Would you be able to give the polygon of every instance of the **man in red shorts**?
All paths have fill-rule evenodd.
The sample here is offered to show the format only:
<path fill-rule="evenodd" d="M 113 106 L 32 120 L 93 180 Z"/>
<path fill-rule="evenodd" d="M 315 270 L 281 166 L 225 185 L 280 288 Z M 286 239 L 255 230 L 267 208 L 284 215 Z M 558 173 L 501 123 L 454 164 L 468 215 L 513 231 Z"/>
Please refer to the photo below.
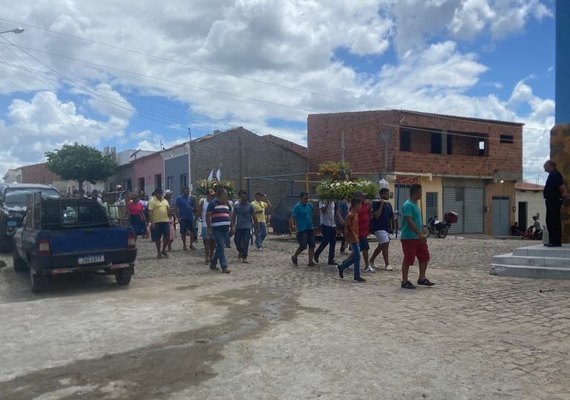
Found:
<path fill-rule="evenodd" d="M 401 287 L 405 289 L 416 289 L 416 286 L 411 283 L 408 279 L 408 275 L 409 267 L 414 264 L 416 258 L 418 259 L 420 272 L 419 274 L 418 285 L 431 287 L 435 285 L 426 278 L 426 271 L 430 256 L 426 238 L 422 235 L 422 229 L 423 225 L 421 213 L 418 203 L 422 196 L 422 187 L 418 184 L 413 184 L 410 189 L 410 199 L 405 202 L 402 207 L 402 214 L 403 220 L 402 227 L 401 240 L 404 256 L 402 267 L 402 282 Z"/>

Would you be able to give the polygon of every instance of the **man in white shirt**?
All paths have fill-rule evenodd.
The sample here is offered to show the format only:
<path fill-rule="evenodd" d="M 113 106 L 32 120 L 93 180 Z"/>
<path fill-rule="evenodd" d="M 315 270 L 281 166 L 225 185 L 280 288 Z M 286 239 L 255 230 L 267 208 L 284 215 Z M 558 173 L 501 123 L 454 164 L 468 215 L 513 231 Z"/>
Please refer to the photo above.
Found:
<path fill-rule="evenodd" d="M 335 219 L 337 212 L 335 202 L 328 200 L 319 201 L 321 231 L 322 235 L 322 241 L 314 255 L 314 260 L 318 265 L 319 261 L 319 257 L 325 248 L 329 245 L 328 265 L 338 265 L 335 260 L 336 232 L 336 226 Z"/>

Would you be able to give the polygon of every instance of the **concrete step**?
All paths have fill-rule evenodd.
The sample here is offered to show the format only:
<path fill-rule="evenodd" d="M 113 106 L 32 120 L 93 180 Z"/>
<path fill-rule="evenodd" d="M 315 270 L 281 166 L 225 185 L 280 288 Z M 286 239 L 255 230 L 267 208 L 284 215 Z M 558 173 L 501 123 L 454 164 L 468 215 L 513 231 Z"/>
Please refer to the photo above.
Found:
<path fill-rule="evenodd" d="M 566 268 L 554 267 L 546 267 L 522 265 L 516 265 L 496 264 L 491 264 L 490 274 L 495 275 L 513 277 L 530 278 L 553 279 L 570 279 L 570 267 Z"/>
<path fill-rule="evenodd" d="M 508 254 L 498 255 L 493 257 L 492 263 L 496 264 L 513 265 L 535 266 L 544 267 L 570 268 L 570 257 L 566 258 L 556 257 L 544 257 L 526 256 L 522 256 L 514 255 L 514 253 L 510 253 Z"/>
<path fill-rule="evenodd" d="M 518 248 L 513 253 L 514 256 L 529 257 L 544 257 L 561 258 L 565 258 L 570 259 L 570 245 L 564 243 L 563 247 L 555 248 L 551 248 L 545 247 L 541 243 L 540 245 L 536 245 Z"/>

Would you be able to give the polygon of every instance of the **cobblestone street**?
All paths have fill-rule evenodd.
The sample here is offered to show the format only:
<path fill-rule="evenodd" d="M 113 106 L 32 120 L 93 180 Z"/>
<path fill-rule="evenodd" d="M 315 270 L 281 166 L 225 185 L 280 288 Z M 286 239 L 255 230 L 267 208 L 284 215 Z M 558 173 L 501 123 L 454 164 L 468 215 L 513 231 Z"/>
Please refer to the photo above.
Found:
<path fill-rule="evenodd" d="M 2 399 L 83 399 L 106 398 L 160 399 L 488 399 L 570 399 L 570 282 L 495 277 L 488 274 L 491 256 L 508 252 L 529 242 L 454 238 L 429 240 L 432 259 L 428 276 L 437 286 L 409 291 L 399 289 L 401 252 L 399 240 L 392 243 L 391 262 L 396 271 L 365 274 L 366 284 L 353 284 L 350 276 L 340 280 L 333 266 L 306 267 L 306 256 L 300 256 L 299 268 L 291 266 L 290 257 L 296 244 L 287 237 L 269 239 L 263 252 L 252 251 L 249 265 L 237 264 L 235 250 L 229 250 L 233 274 L 212 273 L 204 263 L 202 252 L 182 252 L 178 240 L 170 259 L 156 260 L 151 242 L 140 242 L 135 278 L 128 289 L 118 288 L 109 276 L 58 277 L 46 294 L 34 295 L 30 293 L 26 274 L 16 274 L 11 267 L 11 257 L 1 256 L 8 266 L 0 271 L 0 391 Z M 411 279 L 417 280 L 417 268 L 411 268 Z"/>

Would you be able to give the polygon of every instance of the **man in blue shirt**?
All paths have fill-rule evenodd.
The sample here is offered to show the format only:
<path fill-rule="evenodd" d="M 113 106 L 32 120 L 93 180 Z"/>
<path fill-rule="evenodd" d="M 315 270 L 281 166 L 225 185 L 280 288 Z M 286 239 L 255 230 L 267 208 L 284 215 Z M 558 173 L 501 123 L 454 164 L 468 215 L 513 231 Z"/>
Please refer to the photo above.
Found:
<path fill-rule="evenodd" d="M 190 249 L 195 251 L 194 242 L 194 217 L 196 210 L 196 205 L 193 197 L 190 196 L 190 189 L 186 186 L 183 190 L 183 194 L 177 198 L 175 203 L 176 213 L 180 226 L 180 232 L 182 239 L 184 252 L 188 250 L 186 238 L 189 233 L 190 239 Z"/>
<path fill-rule="evenodd" d="M 372 208 L 373 212 L 372 221 L 372 230 L 378 240 L 378 244 L 370 260 L 370 266 L 373 271 L 376 267 L 374 262 L 380 253 L 382 253 L 385 264 L 384 270 L 391 271 L 393 270 L 389 263 L 389 249 L 390 239 L 389 235 L 392 230 L 392 223 L 394 214 L 393 209 L 389 201 L 389 189 L 383 188 L 379 191 L 380 201 L 374 201 Z"/>
<path fill-rule="evenodd" d="M 403 220 L 402 227 L 401 240 L 404 256 L 402 267 L 402 282 L 401 287 L 405 289 L 413 289 L 417 288 L 408 279 L 408 275 L 409 267 L 414 264 L 416 258 L 418 259 L 420 272 L 418 281 L 418 285 L 431 287 L 435 284 L 431 282 L 426 278 L 426 273 L 427 267 L 430 257 L 427 241 L 422 232 L 423 226 L 421 212 L 418 203 L 422 197 L 422 186 L 418 184 L 413 184 L 410 189 L 410 199 L 406 201 L 402 207 L 402 214 Z"/>
<path fill-rule="evenodd" d="M 297 235 L 297 239 L 299 246 L 292 258 L 292 262 L 296 267 L 298 264 L 298 256 L 309 246 L 309 262 L 308 266 L 315 266 L 314 260 L 315 240 L 314 235 L 313 216 L 314 210 L 312 205 L 309 201 L 309 194 L 303 191 L 300 195 L 300 201 L 296 204 L 292 210 L 292 218 L 296 227 Z"/>

